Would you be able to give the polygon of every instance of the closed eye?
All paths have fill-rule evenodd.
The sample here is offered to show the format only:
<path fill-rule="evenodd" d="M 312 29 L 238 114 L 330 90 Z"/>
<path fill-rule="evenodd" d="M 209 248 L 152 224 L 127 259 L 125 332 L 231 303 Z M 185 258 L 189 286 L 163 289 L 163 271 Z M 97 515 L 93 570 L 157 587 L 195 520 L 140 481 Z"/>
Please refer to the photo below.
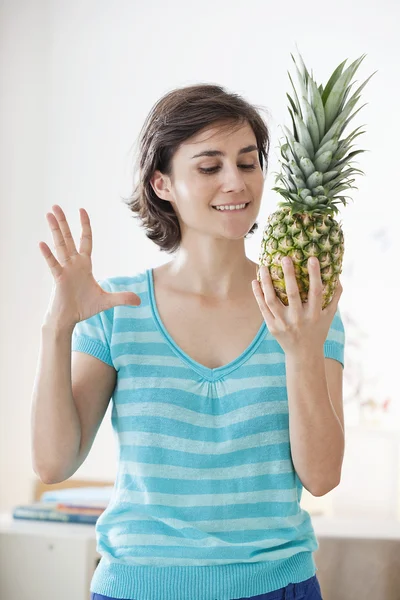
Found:
<path fill-rule="evenodd" d="M 208 174 L 216 172 L 220 168 L 218 165 L 217 167 L 209 168 L 199 168 L 199 170 L 203 173 Z M 254 170 L 256 167 L 256 165 L 239 165 L 241 168 L 249 170 Z"/>

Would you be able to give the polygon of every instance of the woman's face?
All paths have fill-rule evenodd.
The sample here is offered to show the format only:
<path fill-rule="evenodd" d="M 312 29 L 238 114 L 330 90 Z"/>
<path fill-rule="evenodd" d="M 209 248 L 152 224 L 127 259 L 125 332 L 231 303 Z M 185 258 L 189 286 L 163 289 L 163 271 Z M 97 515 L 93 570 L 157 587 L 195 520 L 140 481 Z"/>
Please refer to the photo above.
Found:
<path fill-rule="evenodd" d="M 172 203 L 181 226 L 182 234 L 189 228 L 208 234 L 236 239 L 246 235 L 256 220 L 259 211 L 264 185 L 264 177 L 259 160 L 256 138 L 251 127 L 246 123 L 232 131 L 222 124 L 207 128 L 182 144 L 176 152 L 173 158 L 171 179 L 157 171 L 152 178 L 153 188 L 159 197 Z M 218 211 L 213 206 L 226 204 L 236 205 L 249 202 L 245 210 L 238 211 L 232 210 Z"/>

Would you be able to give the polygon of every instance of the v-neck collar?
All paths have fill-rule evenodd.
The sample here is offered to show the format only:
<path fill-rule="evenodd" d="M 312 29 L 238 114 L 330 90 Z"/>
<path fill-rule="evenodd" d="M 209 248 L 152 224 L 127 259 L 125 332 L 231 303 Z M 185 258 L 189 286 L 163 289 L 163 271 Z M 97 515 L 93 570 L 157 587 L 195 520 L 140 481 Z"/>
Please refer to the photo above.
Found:
<path fill-rule="evenodd" d="M 157 327 L 172 349 L 183 361 L 204 378 L 210 381 L 214 381 L 221 378 L 240 366 L 254 353 L 264 336 L 267 328 L 264 320 L 253 341 L 249 345 L 237 358 L 225 365 L 213 369 L 209 368 L 194 360 L 177 345 L 166 329 L 160 317 L 156 303 L 154 289 L 153 269 L 151 268 L 146 270 L 149 300 L 151 311 Z"/>

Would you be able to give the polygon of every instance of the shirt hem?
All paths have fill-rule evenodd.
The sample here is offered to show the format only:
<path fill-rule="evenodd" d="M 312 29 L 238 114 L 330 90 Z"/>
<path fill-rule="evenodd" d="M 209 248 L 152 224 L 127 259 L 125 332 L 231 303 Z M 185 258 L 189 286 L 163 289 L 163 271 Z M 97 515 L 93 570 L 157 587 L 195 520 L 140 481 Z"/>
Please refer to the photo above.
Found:
<path fill-rule="evenodd" d="M 117 599 L 132 600 L 200 600 L 229 600 L 260 595 L 284 588 L 290 583 L 299 583 L 313 577 L 317 570 L 312 552 L 299 552 L 284 560 L 258 562 L 254 563 L 235 563 L 226 565 L 161 567 L 128 565 L 110 561 L 103 556 L 92 578 L 90 591 Z"/>

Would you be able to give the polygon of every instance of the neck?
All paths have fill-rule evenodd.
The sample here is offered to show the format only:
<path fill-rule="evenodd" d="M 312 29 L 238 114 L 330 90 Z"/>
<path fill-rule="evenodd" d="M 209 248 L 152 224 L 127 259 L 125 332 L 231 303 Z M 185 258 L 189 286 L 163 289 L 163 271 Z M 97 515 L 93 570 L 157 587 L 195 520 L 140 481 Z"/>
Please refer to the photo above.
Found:
<path fill-rule="evenodd" d="M 165 266 L 169 283 L 182 291 L 212 300 L 228 300 L 243 297 L 248 292 L 247 287 L 251 290 L 251 280 L 256 278 L 256 265 L 244 255 L 238 259 L 215 257 L 208 259 L 199 255 L 195 257 L 179 252 L 178 256 Z"/>

